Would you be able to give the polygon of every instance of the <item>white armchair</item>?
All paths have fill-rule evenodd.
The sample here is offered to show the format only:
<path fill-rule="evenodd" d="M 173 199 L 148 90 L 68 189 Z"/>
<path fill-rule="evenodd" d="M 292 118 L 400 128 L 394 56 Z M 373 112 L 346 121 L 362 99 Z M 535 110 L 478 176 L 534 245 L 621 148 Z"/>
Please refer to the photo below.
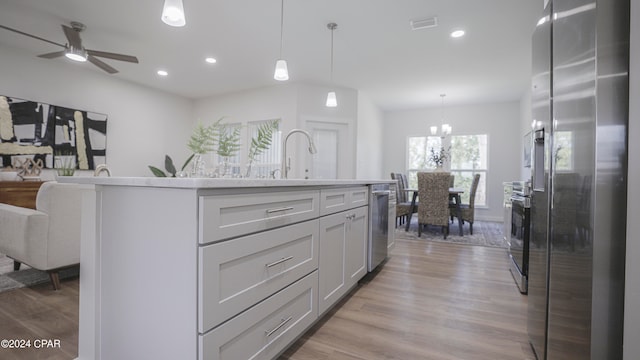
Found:
<path fill-rule="evenodd" d="M 37 194 L 35 210 L 0 203 L 0 252 L 6 255 L 14 260 L 14 269 L 18 270 L 22 262 L 36 269 L 48 272 L 55 291 L 60 288 L 58 270 L 79 264 L 80 254 L 80 221 L 82 193 L 78 184 L 65 184 L 52 181 L 43 183 Z"/>

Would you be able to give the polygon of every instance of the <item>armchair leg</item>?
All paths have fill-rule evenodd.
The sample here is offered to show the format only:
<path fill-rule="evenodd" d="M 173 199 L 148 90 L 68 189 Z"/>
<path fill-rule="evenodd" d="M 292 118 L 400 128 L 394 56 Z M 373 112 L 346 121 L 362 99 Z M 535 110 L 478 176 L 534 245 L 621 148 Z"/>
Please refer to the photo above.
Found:
<path fill-rule="evenodd" d="M 13 267 L 14 271 L 18 271 L 20 269 L 21 263 L 15 260 L 14 259 Z"/>
<path fill-rule="evenodd" d="M 470 235 L 473 235 L 473 222 L 469 222 L 470 228 Z"/>
<path fill-rule="evenodd" d="M 59 274 L 57 270 L 51 270 L 53 271 L 48 271 L 51 282 L 55 291 L 60 289 L 60 285 Z"/>

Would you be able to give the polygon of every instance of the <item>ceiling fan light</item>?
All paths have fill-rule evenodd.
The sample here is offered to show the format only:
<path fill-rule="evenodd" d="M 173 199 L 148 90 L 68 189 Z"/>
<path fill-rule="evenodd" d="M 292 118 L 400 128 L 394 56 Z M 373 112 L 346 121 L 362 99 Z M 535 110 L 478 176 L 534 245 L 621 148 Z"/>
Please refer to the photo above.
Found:
<path fill-rule="evenodd" d="M 179 27 L 185 26 L 186 22 L 183 4 L 181 0 L 165 0 L 162 14 L 161 18 L 163 22 L 170 26 Z"/>
<path fill-rule="evenodd" d="M 289 79 L 288 70 L 286 60 L 280 59 L 276 61 L 276 63 L 274 75 L 274 79 L 280 81 L 285 81 Z"/>
<path fill-rule="evenodd" d="M 65 54 L 66 57 L 74 61 L 80 62 L 84 62 L 87 61 L 87 52 L 82 49 L 78 49 L 71 46 L 70 46 L 66 53 Z"/>
<path fill-rule="evenodd" d="M 336 94 L 334 91 L 330 91 L 327 96 L 326 102 L 326 106 L 329 107 L 337 107 L 337 99 Z"/>

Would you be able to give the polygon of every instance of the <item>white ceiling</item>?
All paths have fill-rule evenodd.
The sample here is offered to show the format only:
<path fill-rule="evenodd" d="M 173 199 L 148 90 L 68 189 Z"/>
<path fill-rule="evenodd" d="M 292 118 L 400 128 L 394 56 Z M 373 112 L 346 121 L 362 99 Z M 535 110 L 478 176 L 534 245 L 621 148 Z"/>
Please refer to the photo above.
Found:
<path fill-rule="evenodd" d="M 325 27 L 330 21 L 339 25 L 334 35 L 334 81 L 336 85 L 361 90 L 384 110 L 397 110 L 441 105 L 440 93 L 446 93 L 446 105 L 458 104 L 518 100 L 530 85 L 530 37 L 542 7 L 542 0 L 284 0 L 284 41 L 283 56 L 288 62 L 291 82 L 330 84 L 330 31 Z M 193 99 L 247 89 L 281 84 L 272 78 L 280 44 L 280 0 L 183 0 L 188 24 L 180 29 L 168 26 L 159 20 L 164 0 L 56 0 L 0 0 L 0 24 L 60 43 L 66 43 L 60 24 L 78 20 L 88 26 L 82 35 L 85 48 L 135 55 L 140 59 L 140 65 L 104 59 L 121 72 L 112 76 Z M 0 49 L 16 51 L 31 56 L 58 50 L 57 46 L 0 29 Z M 412 32 L 408 21 L 437 15 L 439 27 Z M 102 72 L 90 63 L 72 63 L 64 58 L 40 61 L 55 61 Z M 463 28 L 467 34 L 461 39 L 451 39 L 448 34 L 455 28 Z M 204 62 L 204 56 L 214 56 L 219 62 L 212 66 Z M 155 72 L 165 68 L 170 76 L 161 79 Z"/>

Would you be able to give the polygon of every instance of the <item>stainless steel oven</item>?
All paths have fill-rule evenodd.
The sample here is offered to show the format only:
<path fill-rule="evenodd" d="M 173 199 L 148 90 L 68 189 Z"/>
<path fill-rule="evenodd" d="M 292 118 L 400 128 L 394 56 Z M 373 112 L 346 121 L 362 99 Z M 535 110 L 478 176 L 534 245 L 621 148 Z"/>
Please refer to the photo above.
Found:
<path fill-rule="evenodd" d="M 529 240 L 530 226 L 530 209 L 531 205 L 530 198 L 530 186 L 528 182 L 517 181 L 513 183 L 513 190 L 510 198 L 511 206 L 511 222 L 509 238 L 510 271 L 521 293 L 526 294 L 528 289 Z"/>

